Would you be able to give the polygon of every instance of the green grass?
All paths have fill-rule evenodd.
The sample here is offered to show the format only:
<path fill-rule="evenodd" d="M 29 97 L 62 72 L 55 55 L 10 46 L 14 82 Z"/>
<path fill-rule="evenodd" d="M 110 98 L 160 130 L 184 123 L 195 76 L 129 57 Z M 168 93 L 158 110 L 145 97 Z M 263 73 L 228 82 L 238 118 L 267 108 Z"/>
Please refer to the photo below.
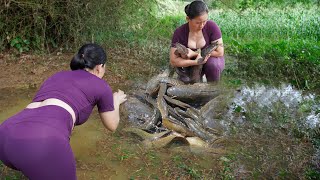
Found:
<path fill-rule="evenodd" d="M 223 10 L 219 11 L 211 11 L 210 18 L 217 22 L 222 31 L 226 52 L 228 54 L 236 56 L 238 60 L 237 65 L 234 69 L 227 69 L 227 72 L 233 76 L 241 77 L 245 79 L 252 79 L 263 82 L 282 81 L 291 83 L 300 88 L 313 89 L 320 86 L 320 81 L 318 80 L 320 69 L 320 19 L 318 14 L 319 10 L 317 8 L 295 7 L 296 8 L 272 9 L 248 9 L 244 11 Z"/>
<path fill-rule="evenodd" d="M 171 38 L 175 28 L 186 22 L 183 9 L 186 3 L 179 1 L 172 2 L 167 0 L 157 1 L 141 1 L 132 0 L 128 1 L 110 1 L 106 2 L 94 1 L 89 4 L 65 4 L 53 3 L 45 4 L 48 10 L 37 16 L 41 20 L 53 11 L 52 20 L 52 25 L 44 26 L 43 22 L 25 15 L 31 6 L 24 4 L 26 10 L 18 12 L 19 4 L 13 4 L 5 13 L 14 12 L 15 18 L 6 24 L 0 23 L 0 32 L 3 32 L 0 41 L 2 48 L 14 48 L 21 52 L 31 50 L 38 50 L 49 51 L 57 48 L 67 51 L 78 48 L 82 43 L 94 41 L 109 48 L 117 49 L 118 47 L 130 49 L 135 52 L 134 58 L 143 59 L 152 64 L 151 69 L 168 66 L 169 57 L 168 57 Z M 227 60 L 225 74 L 234 77 L 237 82 L 248 79 L 265 83 L 274 83 L 274 81 L 283 81 L 291 83 L 299 88 L 308 89 L 314 89 L 320 86 L 319 76 L 320 72 L 320 34 L 319 1 L 302 1 L 298 0 L 292 1 L 280 0 L 272 1 L 266 0 L 257 2 L 250 0 L 229 0 L 215 5 L 216 10 L 210 11 L 210 18 L 217 22 L 222 30 L 226 54 L 235 56 L 238 61 L 233 63 Z M 63 23 L 59 20 L 61 12 L 68 11 L 66 7 L 71 8 L 69 16 Z M 36 24 L 40 23 L 39 28 L 34 31 L 30 31 L 30 24 Z M 25 22 L 18 27 L 15 22 Z M 85 11 L 77 11 L 85 5 Z M 5 20 L 7 16 L 0 16 L 0 19 Z M 207 1 L 210 6 L 215 2 Z M 46 30 L 47 34 L 43 34 L 42 30 Z M 58 37 L 55 33 L 59 33 Z"/>
<path fill-rule="evenodd" d="M 209 16 L 216 21 L 221 27 L 224 36 L 239 39 L 246 39 L 248 40 L 257 38 L 273 40 L 275 41 L 285 39 L 290 40 L 303 39 L 316 41 L 319 40 L 320 33 L 318 30 L 320 21 L 318 13 L 320 11 L 316 8 L 312 8 L 308 9 L 304 7 L 295 7 L 297 8 L 271 9 L 248 9 L 242 12 L 237 12 L 230 10 L 217 11 L 213 11 Z"/>
<path fill-rule="evenodd" d="M 11 169 L 7 167 L 0 161 L 0 179 L 3 180 L 25 180 L 26 178 L 22 173 Z"/>
<path fill-rule="evenodd" d="M 224 73 L 236 82 L 244 82 L 248 79 L 268 84 L 286 82 L 290 83 L 301 89 L 314 89 L 320 86 L 320 81 L 318 77 L 320 76 L 320 19 L 318 13 L 319 9 L 301 5 L 286 7 L 281 9 L 273 8 L 269 8 L 247 9 L 243 11 L 235 11 L 230 9 L 224 10 L 215 10 L 210 12 L 210 18 L 218 23 L 222 31 L 226 54 L 234 56 L 236 58 L 231 60 L 226 60 L 227 65 Z M 135 57 L 145 59 L 156 68 L 168 66 L 168 57 L 171 38 L 175 28 L 185 23 L 185 15 L 181 12 L 176 14 L 162 13 L 161 17 L 157 13 L 147 12 L 147 19 L 143 20 L 131 22 L 132 24 L 116 32 L 112 32 L 99 30 L 95 37 L 98 41 L 107 45 L 112 44 L 118 46 L 125 46 L 138 52 Z M 135 14 L 135 19 L 139 19 L 141 14 Z M 117 44 L 117 42 L 127 42 L 123 44 Z"/>

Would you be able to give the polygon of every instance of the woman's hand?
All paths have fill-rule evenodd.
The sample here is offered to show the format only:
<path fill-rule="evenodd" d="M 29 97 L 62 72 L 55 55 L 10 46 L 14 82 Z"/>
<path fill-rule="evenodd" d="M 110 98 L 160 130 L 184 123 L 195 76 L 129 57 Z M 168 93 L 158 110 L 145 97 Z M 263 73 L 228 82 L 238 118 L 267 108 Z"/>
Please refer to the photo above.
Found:
<path fill-rule="evenodd" d="M 108 111 L 100 113 L 100 116 L 103 124 L 105 128 L 106 128 L 113 132 L 117 129 L 120 119 L 119 107 L 120 105 L 121 104 L 127 100 L 126 98 L 126 94 L 123 91 L 119 90 L 118 91 L 113 93 L 114 103 L 114 110 L 112 111 Z"/>
<path fill-rule="evenodd" d="M 121 90 L 118 90 L 118 92 L 114 92 L 113 95 L 114 100 L 114 104 L 119 106 L 121 104 L 127 100 L 126 98 L 126 94 Z"/>
<path fill-rule="evenodd" d="M 195 60 L 197 64 L 195 65 L 200 65 L 205 64 L 211 55 L 209 54 L 205 57 L 204 58 L 200 56 L 202 55 L 198 54 L 197 58 Z"/>
<path fill-rule="evenodd" d="M 198 56 L 200 54 L 194 51 L 189 48 L 187 48 L 188 50 L 187 58 L 190 59 L 191 59 Z"/>

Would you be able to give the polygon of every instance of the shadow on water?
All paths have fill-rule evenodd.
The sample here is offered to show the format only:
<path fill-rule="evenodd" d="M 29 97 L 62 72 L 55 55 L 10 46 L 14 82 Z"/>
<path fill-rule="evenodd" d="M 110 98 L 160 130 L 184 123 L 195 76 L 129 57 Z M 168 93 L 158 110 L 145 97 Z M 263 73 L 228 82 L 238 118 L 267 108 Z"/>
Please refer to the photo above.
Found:
<path fill-rule="evenodd" d="M 305 171 L 314 160 L 314 151 L 312 145 L 305 135 L 298 131 L 303 129 L 302 124 L 308 124 L 308 118 L 302 123 L 294 124 L 313 113 L 313 120 L 319 115 L 318 106 L 313 100 L 295 102 L 298 104 L 289 104 L 296 101 L 297 92 L 285 94 L 286 88 L 276 90 L 280 91 L 272 91 L 270 97 L 265 92 L 269 92 L 272 88 L 261 89 L 244 87 L 240 92 L 230 103 L 229 111 L 224 120 L 230 127 L 227 140 L 224 145 L 228 153 L 219 155 L 202 151 L 191 151 L 189 146 L 173 146 L 169 148 L 149 149 L 144 148 L 138 140 L 125 134 L 121 130 L 126 124 L 121 122 L 118 132 L 112 133 L 103 128 L 96 109 L 86 124 L 74 128 L 70 142 L 77 162 L 77 175 L 79 180 L 92 179 L 208 179 L 264 178 L 268 177 L 277 178 L 304 178 Z M 0 123 L 21 110 L 30 102 L 36 90 L 32 89 L 0 89 Z M 7 168 L 0 164 L 0 176 L 23 179 L 20 174 Z M 259 104 L 258 98 L 263 100 L 270 99 L 263 105 Z M 280 99 L 282 93 L 287 99 Z M 306 96 L 298 94 L 303 100 Z M 315 121 L 310 121 L 309 126 Z"/>

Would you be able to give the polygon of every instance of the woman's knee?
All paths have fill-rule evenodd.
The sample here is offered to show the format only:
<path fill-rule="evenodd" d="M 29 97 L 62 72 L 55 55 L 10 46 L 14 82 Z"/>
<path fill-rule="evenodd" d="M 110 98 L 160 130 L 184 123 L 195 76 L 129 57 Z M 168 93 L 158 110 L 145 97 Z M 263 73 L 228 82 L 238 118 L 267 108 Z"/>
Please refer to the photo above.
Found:
<path fill-rule="evenodd" d="M 213 70 L 218 70 L 222 71 L 224 68 L 224 59 L 220 57 L 210 57 L 204 66 L 206 66 L 203 68 Z"/>
<path fill-rule="evenodd" d="M 224 67 L 224 59 L 222 58 L 210 57 L 212 58 L 209 58 L 204 67 L 204 72 L 202 72 L 206 75 L 207 81 L 218 81 L 220 80 L 221 72 L 223 71 Z"/>

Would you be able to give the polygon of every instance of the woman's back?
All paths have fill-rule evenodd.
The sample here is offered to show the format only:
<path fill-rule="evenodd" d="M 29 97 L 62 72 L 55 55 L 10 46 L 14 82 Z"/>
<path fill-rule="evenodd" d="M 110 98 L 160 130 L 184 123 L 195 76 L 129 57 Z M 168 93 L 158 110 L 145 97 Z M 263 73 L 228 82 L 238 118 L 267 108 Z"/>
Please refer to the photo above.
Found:
<path fill-rule="evenodd" d="M 88 72 L 84 70 L 77 70 L 73 71 L 65 71 L 59 72 L 55 74 L 46 80 L 42 85 L 39 90 L 34 97 L 33 102 L 39 102 L 43 101 L 47 99 L 54 98 L 61 100 L 66 103 L 72 108 L 75 113 L 76 117 L 76 125 L 83 124 L 88 118 L 92 111 L 93 107 L 97 104 L 99 112 L 111 111 L 114 109 L 113 104 L 113 100 L 112 91 L 110 87 L 107 82 Z"/>

